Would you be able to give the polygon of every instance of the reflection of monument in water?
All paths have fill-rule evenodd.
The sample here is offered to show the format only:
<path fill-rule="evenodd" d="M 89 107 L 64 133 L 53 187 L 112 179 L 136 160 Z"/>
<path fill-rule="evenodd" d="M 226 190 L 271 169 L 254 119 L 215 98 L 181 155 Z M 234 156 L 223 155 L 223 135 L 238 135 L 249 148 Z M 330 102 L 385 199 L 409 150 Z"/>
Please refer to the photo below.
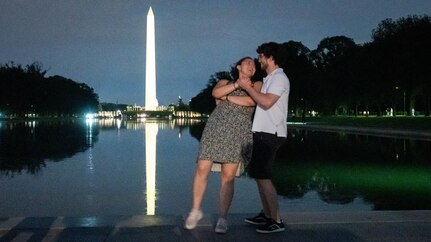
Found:
<path fill-rule="evenodd" d="M 136 129 L 140 129 L 144 124 L 145 136 L 145 162 L 146 188 L 145 192 L 146 202 L 146 215 L 155 215 L 157 195 L 156 182 L 156 169 L 157 161 L 156 163 L 157 147 L 157 136 L 159 129 L 172 129 L 179 128 L 181 131 L 181 126 L 186 123 L 177 123 L 173 120 L 168 121 L 164 120 L 146 120 L 143 122 L 135 122 L 130 126 L 126 125 L 127 128 Z M 188 125 L 191 125 L 192 123 L 187 122 Z M 190 121 L 189 119 L 184 121 Z"/>
<path fill-rule="evenodd" d="M 147 208 L 146 215 L 155 215 L 156 188 L 156 148 L 158 128 L 158 123 L 152 122 L 145 122 L 145 146 L 146 160 L 145 164 L 146 168 L 146 196 Z"/>
<path fill-rule="evenodd" d="M 96 120 L 97 126 L 104 130 L 117 129 L 117 135 L 120 135 L 120 130 L 126 129 L 127 130 L 143 130 L 145 133 L 145 145 L 144 149 L 145 153 L 145 158 L 141 160 L 145 165 L 145 189 L 142 189 L 144 194 L 146 205 L 145 215 L 156 215 L 157 187 L 156 173 L 157 159 L 157 137 L 159 130 L 178 130 L 178 138 L 181 138 L 181 134 L 182 130 L 194 125 L 201 123 L 201 121 L 197 119 L 147 119 L 143 118 L 141 119 L 132 120 L 104 119 L 100 119 Z M 91 153 L 90 151 L 88 166 L 88 172 L 93 174 L 94 170 Z M 86 133 L 87 140 L 87 144 L 91 144 L 92 140 L 88 140 L 92 137 L 91 126 L 87 126 L 87 135 Z"/>

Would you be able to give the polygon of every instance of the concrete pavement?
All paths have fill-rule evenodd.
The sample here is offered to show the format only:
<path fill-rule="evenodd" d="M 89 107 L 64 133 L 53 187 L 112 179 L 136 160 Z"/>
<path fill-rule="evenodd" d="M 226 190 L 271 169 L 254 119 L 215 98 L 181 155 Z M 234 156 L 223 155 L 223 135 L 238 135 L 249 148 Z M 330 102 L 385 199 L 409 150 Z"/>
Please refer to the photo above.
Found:
<path fill-rule="evenodd" d="M 350 134 L 369 135 L 373 135 L 381 137 L 396 138 L 413 138 L 417 140 L 424 140 L 428 141 L 431 140 L 431 132 L 426 130 L 405 130 L 386 128 L 357 127 L 328 125 L 315 123 L 288 123 L 288 128 L 294 128 L 307 129 L 316 131 L 333 132 L 347 132 Z"/>
<path fill-rule="evenodd" d="M 206 214 L 196 229 L 190 231 L 183 229 L 184 215 L 149 216 L 145 215 L 105 217 L 24 217 L 0 218 L 0 241 L 136 241 L 234 241 L 238 242 L 265 241 L 389 241 L 431 241 L 431 211 L 426 210 L 422 211 L 380 211 L 358 212 L 340 212 L 286 213 L 282 215 L 287 228 L 285 232 L 270 234 L 259 234 L 255 232 L 254 227 L 244 223 L 242 219 L 253 214 L 229 214 L 229 229 L 227 234 L 221 235 L 214 233 L 214 228 L 217 218 L 215 214 Z"/>

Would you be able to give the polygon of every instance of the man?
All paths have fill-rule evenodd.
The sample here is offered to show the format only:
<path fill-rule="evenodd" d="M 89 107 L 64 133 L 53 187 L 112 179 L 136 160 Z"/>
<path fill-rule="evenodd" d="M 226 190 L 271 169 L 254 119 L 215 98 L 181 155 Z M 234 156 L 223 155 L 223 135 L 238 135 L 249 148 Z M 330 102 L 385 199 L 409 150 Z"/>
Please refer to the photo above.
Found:
<path fill-rule="evenodd" d="M 252 159 L 249 165 L 249 175 L 256 180 L 257 185 L 262 204 L 263 210 L 257 216 L 244 219 L 248 223 L 258 225 L 256 231 L 260 233 L 269 233 L 280 232 L 285 230 L 279 211 L 277 192 L 272 182 L 272 163 L 278 149 L 285 140 L 287 135 L 287 128 L 288 100 L 290 88 L 290 82 L 280 66 L 282 62 L 281 46 L 273 42 L 263 44 L 256 49 L 259 56 L 259 62 L 262 69 L 266 71 L 267 75 L 262 82 L 264 82 L 260 92 L 254 90 L 250 82 L 246 80 L 239 80 L 238 82 L 241 87 L 247 91 L 257 104 L 252 128 L 253 134 L 253 148 Z"/>

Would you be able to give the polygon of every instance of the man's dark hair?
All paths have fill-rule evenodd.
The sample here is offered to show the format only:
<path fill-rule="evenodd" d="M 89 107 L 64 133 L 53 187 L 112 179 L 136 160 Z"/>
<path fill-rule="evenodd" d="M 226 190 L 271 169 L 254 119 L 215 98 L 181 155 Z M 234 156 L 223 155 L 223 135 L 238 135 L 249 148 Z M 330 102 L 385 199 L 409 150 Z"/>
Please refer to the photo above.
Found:
<path fill-rule="evenodd" d="M 256 51 L 257 51 L 258 54 L 262 54 L 266 57 L 269 58 L 272 56 L 276 65 L 281 66 L 284 64 L 284 60 L 283 62 L 284 57 L 282 53 L 282 47 L 280 44 L 273 42 L 267 42 L 269 43 L 264 43 L 259 46 Z"/>

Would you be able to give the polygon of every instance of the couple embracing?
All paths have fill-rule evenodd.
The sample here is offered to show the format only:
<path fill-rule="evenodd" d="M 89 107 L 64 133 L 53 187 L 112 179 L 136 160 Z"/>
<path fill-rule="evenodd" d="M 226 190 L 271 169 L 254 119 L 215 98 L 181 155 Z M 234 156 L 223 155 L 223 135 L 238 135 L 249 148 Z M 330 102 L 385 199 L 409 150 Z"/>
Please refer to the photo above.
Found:
<path fill-rule="evenodd" d="M 235 177 L 241 174 L 246 166 L 250 177 L 255 179 L 261 200 L 262 208 L 261 212 L 254 217 L 245 218 L 245 222 L 257 226 L 256 231 L 260 233 L 269 233 L 280 232 L 285 230 L 279 211 L 277 192 L 272 182 L 272 164 L 278 149 L 285 140 L 287 135 L 287 127 L 286 122 L 288 111 L 288 100 L 290 88 L 290 83 L 282 68 L 280 68 L 283 58 L 280 45 L 273 42 L 261 44 L 257 49 L 258 57 L 261 68 L 268 74 L 262 81 L 252 81 L 256 71 L 254 60 L 250 57 L 244 57 L 236 63 L 234 81 L 224 80 L 219 80 L 211 93 L 216 100 L 217 105 L 207 122 L 201 138 L 197 164 L 193 184 L 193 205 L 184 225 L 186 229 L 194 229 L 203 215 L 201 205 L 206 188 L 210 171 L 215 170 L 220 171 L 219 216 L 215 229 L 215 233 L 226 233 L 228 228 L 227 215 L 233 198 Z"/>

